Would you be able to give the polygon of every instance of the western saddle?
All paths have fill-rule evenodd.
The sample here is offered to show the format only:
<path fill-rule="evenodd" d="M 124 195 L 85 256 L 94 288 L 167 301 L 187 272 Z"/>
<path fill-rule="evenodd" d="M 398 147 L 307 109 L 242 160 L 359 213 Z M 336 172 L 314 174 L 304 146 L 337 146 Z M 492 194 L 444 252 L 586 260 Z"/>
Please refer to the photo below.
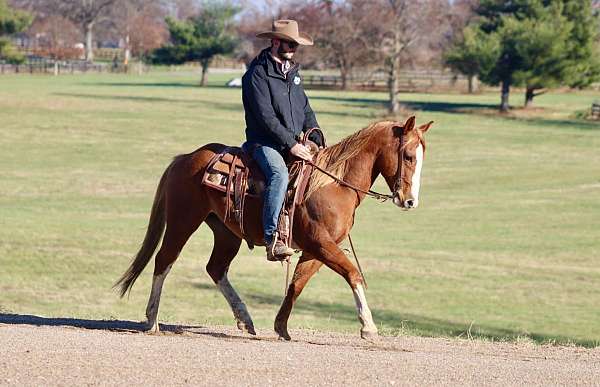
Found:
<path fill-rule="evenodd" d="M 202 178 L 202 184 L 225 193 L 225 220 L 234 219 L 239 225 L 242 235 L 245 239 L 244 220 L 245 200 L 247 196 L 256 197 L 262 197 L 265 186 L 265 178 L 260 168 L 250 155 L 238 147 L 231 146 L 225 148 L 211 159 Z M 295 207 L 303 202 L 306 188 L 313 169 L 313 164 L 295 158 L 288 163 L 289 175 L 289 181 L 284 204 L 279 217 L 277 234 L 279 239 L 289 247 L 292 247 L 293 237 L 292 230 Z M 301 141 L 304 145 L 308 146 L 313 156 L 320 150 L 317 145 L 308 139 L 311 134 L 316 131 L 320 134 L 324 145 L 325 141 L 322 131 L 318 128 L 307 130 Z M 252 241 L 247 240 L 249 246 L 253 246 Z"/>

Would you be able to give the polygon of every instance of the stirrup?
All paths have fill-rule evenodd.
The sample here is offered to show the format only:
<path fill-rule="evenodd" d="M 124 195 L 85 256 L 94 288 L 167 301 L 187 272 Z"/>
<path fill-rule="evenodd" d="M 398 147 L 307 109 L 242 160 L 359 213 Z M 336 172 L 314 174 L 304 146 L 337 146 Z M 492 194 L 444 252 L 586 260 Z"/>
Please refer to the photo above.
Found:
<path fill-rule="evenodd" d="M 293 255 L 295 251 L 287 246 L 282 242 L 275 237 L 274 238 L 274 242 L 266 246 L 267 254 L 267 261 L 282 261 L 287 260 L 289 256 Z"/>

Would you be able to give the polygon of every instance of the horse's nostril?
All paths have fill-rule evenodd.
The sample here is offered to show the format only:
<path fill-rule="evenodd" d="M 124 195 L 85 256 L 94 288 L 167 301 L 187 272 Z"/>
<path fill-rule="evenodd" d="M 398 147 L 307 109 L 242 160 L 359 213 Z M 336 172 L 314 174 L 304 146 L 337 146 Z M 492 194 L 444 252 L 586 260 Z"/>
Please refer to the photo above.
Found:
<path fill-rule="evenodd" d="M 414 200 L 410 199 L 409 199 L 405 201 L 405 207 L 410 208 L 412 208 L 414 204 Z"/>

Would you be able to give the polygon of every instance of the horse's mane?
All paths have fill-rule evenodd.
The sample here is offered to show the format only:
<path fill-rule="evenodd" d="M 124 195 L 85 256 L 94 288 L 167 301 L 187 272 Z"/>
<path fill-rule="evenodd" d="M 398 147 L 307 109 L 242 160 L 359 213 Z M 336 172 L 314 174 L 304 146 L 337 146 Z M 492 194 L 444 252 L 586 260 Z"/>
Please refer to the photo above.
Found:
<path fill-rule="evenodd" d="M 315 164 L 331 173 L 338 178 L 342 178 L 346 173 L 348 165 L 348 161 L 359 153 L 374 135 L 382 129 L 398 123 L 391 121 L 380 121 L 372 124 L 343 139 L 339 143 L 321 150 L 316 157 Z M 329 176 L 314 170 L 306 189 L 305 199 L 308 199 L 316 190 L 334 181 Z"/>

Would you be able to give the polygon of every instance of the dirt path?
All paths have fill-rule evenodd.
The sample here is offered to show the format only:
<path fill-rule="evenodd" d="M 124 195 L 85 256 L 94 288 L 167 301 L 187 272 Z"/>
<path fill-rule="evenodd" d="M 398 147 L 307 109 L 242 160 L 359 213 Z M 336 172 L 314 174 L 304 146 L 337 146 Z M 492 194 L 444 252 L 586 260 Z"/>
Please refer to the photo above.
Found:
<path fill-rule="evenodd" d="M 448 385 L 600 385 L 600 349 L 541 346 L 530 344 L 488 343 L 479 341 L 434 339 L 411 337 L 384 337 L 373 343 L 363 341 L 358 336 L 316 332 L 301 330 L 291 331 L 293 342 L 280 342 L 272 331 L 259 331 L 257 337 L 247 336 L 229 327 L 165 327 L 169 332 L 158 335 L 139 333 L 140 324 L 129 322 L 62 319 L 48 319 L 32 316 L 19 319 L 4 318 L 0 324 L 0 385 L 282 385 Z"/>

